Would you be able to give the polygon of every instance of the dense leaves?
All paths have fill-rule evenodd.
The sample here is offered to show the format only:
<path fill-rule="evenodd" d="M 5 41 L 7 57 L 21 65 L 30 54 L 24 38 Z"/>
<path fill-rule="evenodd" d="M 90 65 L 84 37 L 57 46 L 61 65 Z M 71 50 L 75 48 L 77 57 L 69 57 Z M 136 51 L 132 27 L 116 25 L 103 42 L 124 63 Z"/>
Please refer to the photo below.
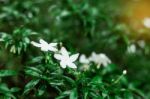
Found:
<path fill-rule="evenodd" d="M 14 70 L 0 70 L 0 77 L 2 77 L 13 76 L 17 75 L 17 72 Z"/>
<path fill-rule="evenodd" d="M 21 0 L 23 1 L 15 0 L 0 0 L 0 99 L 26 99 L 27 97 L 30 99 L 103 99 L 149 99 L 150 95 L 150 88 L 149 84 L 150 80 L 149 74 L 150 70 L 150 64 L 149 60 L 150 56 L 149 35 L 149 28 L 144 27 L 141 20 L 137 20 L 137 16 L 143 16 L 139 15 L 133 16 L 136 11 L 133 10 L 127 11 L 125 7 L 138 4 L 138 3 L 145 2 L 144 4 L 149 4 L 148 0 L 107 0 Z M 83 54 L 89 58 L 92 52 L 101 53 L 102 61 L 97 58 L 97 64 L 94 60 L 87 64 L 80 63 L 77 59 L 72 59 L 71 63 L 68 63 L 67 65 L 72 63 L 78 67 L 76 69 L 68 68 L 72 66 L 66 66 L 62 68 L 65 62 L 64 60 L 69 58 L 76 53 Z M 60 49 L 64 46 L 67 50 L 69 55 L 64 55 L 63 59 L 56 59 L 54 54 L 61 55 L 62 53 L 48 50 L 49 44 L 57 42 L 56 48 Z M 45 45 L 34 44 L 42 39 L 50 43 L 40 43 Z M 112 61 L 107 63 L 106 58 L 103 57 L 106 54 Z M 126 69 L 128 74 L 122 72 Z M 139 10 L 140 15 L 140 11 L 144 12 L 148 11 Z M 145 9 L 145 6 L 141 7 Z M 148 15 L 143 17 L 149 17 Z M 100 63 L 105 61 L 105 63 Z"/>

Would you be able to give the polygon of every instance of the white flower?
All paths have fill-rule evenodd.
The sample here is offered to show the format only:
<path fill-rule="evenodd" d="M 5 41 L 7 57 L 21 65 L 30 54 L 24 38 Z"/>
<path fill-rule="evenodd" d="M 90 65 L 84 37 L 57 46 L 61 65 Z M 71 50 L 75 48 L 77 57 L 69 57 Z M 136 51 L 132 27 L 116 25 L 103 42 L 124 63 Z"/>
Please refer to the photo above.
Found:
<path fill-rule="evenodd" d="M 72 62 L 75 62 L 77 59 L 79 55 L 80 54 L 76 54 L 69 56 L 69 52 L 65 49 L 67 48 L 62 47 L 59 54 L 55 54 L 54 57 L 55 58 L 58 60 L 60 60 L 60 64 L 62 68 L 66 68 L 67 66 L 71 68 L 77 68 L 77 66 Z"/>
<path fill-rule="evenodd" d="M 91 61 L 89 60 L 84 54 L 80 56 L 79 61 L 80 63 L 87 64 Z"/>
<path fill-rule="evenodd" d="M 143 23 L 146 28 L 150 28 L 150 18 L 145 18 L 143 21 Z"/>
<path fill-rule="evenodd" d="M 50 51 L 54 52 L 58 51 L 56 47 L 57 47 L 57 43 L 48 43 L 42 39 L 41 40 L 40 38 L 39 43 L 37 43 L 33 41 L 32 40 L 31 44 L 37 47 L 40 47 L 42 51 Z"/>
<path fill-rule="evenodd" d="M 83 64 L 81 68 L 79 68 L 83 71 L 88 71 L 90 69 L 90 65 L 86 64 Z"/>
<path fill-rule="evenodd" d="M 83 54 L 82 54 L 79 59 L 79 62 L 83 64 L 82 65 L 81 70 L 86 71 L 90 69 L 90 64 L 89 66 L 90 61 L 89 58 L 88 58 Z"/>
<path fill-rule="evenodd" d="M 126 75 L 127 74 L 127 70 L 123 70 L 123 74 Z"/>
<path fill-rule="evenodd" d="M 145 47 L 145 41 L 143 40 L 141 40 L 137 42 L 140 47 L 143 48 Z"/>
<path fill-rule="evenodd" d="M 127 51 L 129 53 L 135 53 L 136 51 L 136 46 L 134 44 L 130 44 L 132 45 L 128 46 Z"/>
<path fill-rule="evenodd" d="M 66 16 L 70 14 L 69 11 L 65 10 L 63 11 L 62 12 L 60 15 L 62 17 Z"/>
<path fill-rule="evenodd" d="M 90 58 L 90 61 L 92 61 L 100 66 L 102 66 L 100 65 L 106 66 L 111 63 L 111 60 L 104 54 L 103 53 L 97 54 L 94 52 L 93 52 Z M 98 66 L 98 68 L 99 68 L 99 67 Z"/>

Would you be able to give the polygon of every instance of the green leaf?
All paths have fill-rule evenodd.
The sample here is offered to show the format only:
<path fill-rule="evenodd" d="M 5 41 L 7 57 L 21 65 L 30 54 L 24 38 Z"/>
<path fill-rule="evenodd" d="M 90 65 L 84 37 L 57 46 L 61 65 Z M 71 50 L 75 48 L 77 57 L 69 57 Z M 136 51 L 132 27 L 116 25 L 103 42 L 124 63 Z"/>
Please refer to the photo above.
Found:
<path fill-rule="evenodd" d="M 88 99 L 88 92 L 84 92 L 84 99 Z"/>
<path fill-rule="evenodd" d="M 90 92 L 90 96 L 94 98 L 94 99 L 98 99 L 98 95 L 96 93 L 92 92 Z"/>
<path fill-rule="evenodd" d="M 28 83 L 26 85 L 23 93 L 25 94 L 35 87 L 39 82 L 41 80 L 37 79 L 34 79 L 32 80 Z"/>
<path fill-rule="evenodd" d="M 37 94 L 37 96 L 39 96 L 43 95 L 46 90 L 46 86 L 44 85 L 43 85 L 39 87 Z"/>
<path fill-rule="evenodd" d="M 127 99 L 134 99 L 132 93 L 128 91 L 127 90 L 124 94 L 124 98 Z"/>
<path fill-rule="evenodd" d="M 34 67 L 27 67 L 29 68 L 25 69 L 25 73 L 28 75 L 30 75 L 36 77 L 41 77 L 41 71 L 38 69 Z"/>
<path fill-rule="evenodd" d="M 102 78 L 99 76 L 95 76 L 97 77 L 94 77 L 90 83 L 95 84 L 101 84 L 102 82 Z"/>
<path fill-rule="evenodd" d="M 32 63 L 38 63 L 44 58 L 41 56 L 39 56 L 34 58 L 29 62 Z"/>
<path fill-rule="evenodd" d="M 37 72 L 37 73 L 41 73 L 43 72 L 39 69 L 34 67 L 27 67 L 27 70 L 31 70 Z"/>
<path fill-rule="evenodd" d="M 14 70 L 0 70 L 0 77 L 13 76 L 17 75 L 17 72 Z"/>
<path fill-rule="evenodd" d="M 10 91 L 8 87 L 5 83 L 1 83 L 3 84 L 0 84 L 0 93 L 7 94 L 5 93 L 10 93 Z"/>
<path fill-rule="evenodd" d="M 16 98 L 13 94 L 8 93 L 4 96 L 8 97 L 3 99 L 16 99 Z"/>
<path fill-rule="evenodd" d="M 77 93 L 77 89 L 76 88 L 71 91 L 69 99 L 77 99 L 78 97 Z"/>
<path fill-rule="evenodd" d="M 55 99 L 63 99 L 68 96 L 69 96 L 72 90 L 67 90 L 69 91 L 66 91 L 62 93 L 60 93 L 62 94 Z"/>
<path fill-rule="evenodd" d="M 14 87 L 9 90 L 12 92 L 16 92 L 20 91 L 20 88 Z"/>
<path fill-rule="evenodd" d="M 108 92 L 107 91 L 103 91 L 102 93 L 102 97 L 105 98 L 108 96 Z"/>
<path fill-rule="evenodd" d="M 75 81 L 73 79 L 66 76 L 63 76 L 65 80 L 66 79 L 71 85 L 75 85 Z"/>

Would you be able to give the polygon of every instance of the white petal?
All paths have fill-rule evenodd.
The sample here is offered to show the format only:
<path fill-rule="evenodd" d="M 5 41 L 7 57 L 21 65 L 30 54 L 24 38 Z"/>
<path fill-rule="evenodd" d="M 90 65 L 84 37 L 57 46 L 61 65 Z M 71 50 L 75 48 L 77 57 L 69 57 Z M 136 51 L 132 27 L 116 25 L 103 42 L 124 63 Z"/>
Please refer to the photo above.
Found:
<path fill-rule="evenodd" d="M 58 49 L 54 47 L 49 46 L 49 48 L 48 46 L 49 51 L 53 51 L 54 52 L 58 51 Z"/>
<path fill-rule="evenodd" d="M 42 51 L 46 51 L 47 53 L 48 49 L 48 48 L 44 46 L 42 46 L 41 49 Z"/>
<path fill-rule="evenodd" d="M 73 68 L 77 68 L 77 67 L 74 63 L 70 63 L 69 62 L 68 67 Z"/>
<path fill-rule="evenodd" d="M 41 44 L 37 43 L 33 41 L 32 40 L 31 44 L 37 47 L 41 47 Z"/>
<path fill-rule="evenodd" d="M 62 61 L 61 60 L 60 64 L 62 68 L 66 68 L 66 64 Z"/>
<path fill-rule="evenodd" d="M 63 57 L 59 54 L 54 54 L 54 58 L 58 60 L 61 60 L 62 58 Z"/>
<path fill-rule="evenodd" d="M 51 43 L 48 45 L 52 46 L 56 46 L 58 44 L 56 43 Z"/>
<path fill-rule="evenodd" d="M 62 55 L 70 57 L 69 56 L 69 54 L 64 46 L 63 48 L 62 46 L 61 51 Z"/>
<path fill-rule="evenodd" d="M 104 53 L 100 53 L 99 56 L 102 57 L 107 57 Z"/>
<path fill-rule="evenodd" d="M 146 44 L 144 40 L 141 40 L 137 42 L 140 47 L 143 48 L 144 48 Z"/>
<path fill-rule="evenodd" d="M 145 18 L 143 21 L 143 23 L 146 28 L 150 28 L 150 18 Z"/>
<path fill-rule="evenodd" d="M 91 56 L 95 57 L 96 56 L 98 55 L 94 52 L 93 51 Z"/>
<path fill-rule="evenodd" d="M 127 74 L 127 70 L 123 70 L 123 73 L 124 75 Z"/>
<path fill-rule="evenodd" d="M 129 53 L 135 53 L 136 51 L 136 47 L 133 43 L 132 45 L 128 46 L 127 51 Z"/>
<path fill-rule="evenodd" d="M 84 55 L 81 55 L 79 59 L 79 62 L 82 63 L 88 64 L 90 62 L 88 58 Z"/>
<path fill-rule="evenodd" d="M 41 39 L 38 41 L 42 44 L 49 44 L 47 42 L 42 39 Z"/>
<path fill-rule="evenodd" d="M 75 54 L 73 55 L 72 56 L 71 54 L 70 59 L 72 62 L 76 61 L 79 55 L 80 54 Z"/>
<path fill-rule="evenodd" d="M 96 61 L 98 57 L 98 55 L 94 52 L 93 51 L 89 59 L 91 61 Z"/>
<path fill-rule="evenodd" d="M 86 60 L 86 56 L 85 55 L 81 55 L 79 59 L 80 62 L 82 62 Z"/>

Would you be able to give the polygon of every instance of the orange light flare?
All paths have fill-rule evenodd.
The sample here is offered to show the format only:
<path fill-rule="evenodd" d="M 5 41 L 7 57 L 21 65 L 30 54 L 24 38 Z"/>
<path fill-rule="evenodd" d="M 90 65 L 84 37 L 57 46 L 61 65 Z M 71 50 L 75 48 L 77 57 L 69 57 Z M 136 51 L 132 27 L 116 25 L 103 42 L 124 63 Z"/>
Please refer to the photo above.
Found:
<path fill-rule="evenodd" d="M 130 35 L 134 35 L 139 37 L 139 36 L 143 38 L 143 37 L 145 38 L 149 38 L 150 40 L 150 0 L 134 0 L 130 1 L 127 0 L 126 4 L 125 2 L 125 10 L 123 11 L 123 15 L 126 15 L 122 17 L 121 20 L 127 24 L 132 30 L 133 28 L 134 33 Z M 149 30 L 149 32 L 146 31 Z"/>

